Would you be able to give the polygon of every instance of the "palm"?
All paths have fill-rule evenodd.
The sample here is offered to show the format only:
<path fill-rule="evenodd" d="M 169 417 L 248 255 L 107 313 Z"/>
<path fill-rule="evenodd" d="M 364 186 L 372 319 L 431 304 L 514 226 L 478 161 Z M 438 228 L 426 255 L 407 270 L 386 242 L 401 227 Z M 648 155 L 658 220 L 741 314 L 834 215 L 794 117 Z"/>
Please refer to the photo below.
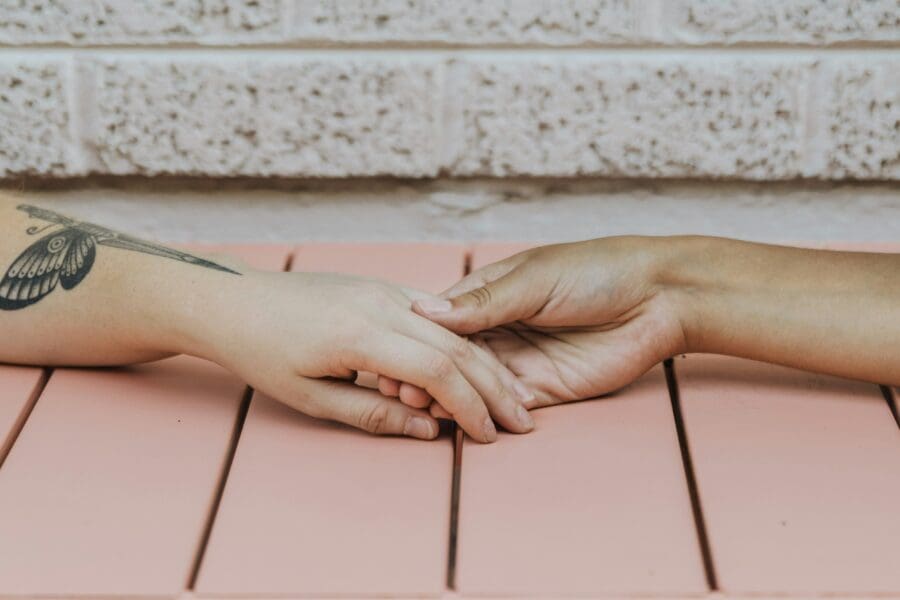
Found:
<path fill-rule="evenodd" d="M 518 323 L 485 332 L 481 335 L 488 346 L 507 367 L 535 392 L 535 407 L 544 406 L 594 397 L 614 391 L 628 384 L 654 365 L 674 352 L 678 333 L 674 327 L 650 312 L 621 323 L 612 323 L 590 327 L 545 328 Z"/>

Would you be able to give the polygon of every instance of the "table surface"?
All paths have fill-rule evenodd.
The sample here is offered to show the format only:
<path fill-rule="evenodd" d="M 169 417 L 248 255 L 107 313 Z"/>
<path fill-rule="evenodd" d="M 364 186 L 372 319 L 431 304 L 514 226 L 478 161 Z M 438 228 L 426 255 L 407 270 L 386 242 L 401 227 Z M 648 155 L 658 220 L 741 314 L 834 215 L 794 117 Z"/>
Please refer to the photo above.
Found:
<path fill-rule="evenodd" d="M 535 411 L 536 431 L 528 436 L 501 435 L 496 445 L 474 444 L 448 429 L 436 442 L 377 437 L 301 415 L 251 389 L 218 366 L 185 356 L 123 369 L 44 369 L 0 365 L 0 597 L 337 597 L 706 596 L 899 596 L 900 589 L 900 428 L 890 408 L 897 390 L 726 357 L 690 355 L 656 367 L 628 388 L 607 397 Z M 478 267 L 525 245 L 312 244 L 300 246 L 220 246 L 260 268 L 349 272 L 385 278 L 436 292 L 458 279 L 468 265 Z M 900 245 L 882 245 L 871 250 L 900 251 Z"/>

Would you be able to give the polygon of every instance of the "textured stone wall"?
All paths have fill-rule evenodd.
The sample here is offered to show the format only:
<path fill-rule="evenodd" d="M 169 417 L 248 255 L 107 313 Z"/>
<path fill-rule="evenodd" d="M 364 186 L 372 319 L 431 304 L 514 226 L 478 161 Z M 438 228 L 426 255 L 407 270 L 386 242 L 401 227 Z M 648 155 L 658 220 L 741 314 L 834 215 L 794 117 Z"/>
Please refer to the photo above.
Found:
<path fill-rule="evenodd" d="M 203 45 L 274 44 L 306 44 L 322 41 L 338 43 L 412 43 L 437 42 L 454 45 L 633 45 L 654 44 L 723 45 L 750 42 L 775 42 L 792 45 L 856 42 L 895 42 L 900 41 L 897 1 L 891 0 L 363 0 L 1 0 L 3 19 L 0 23 L 0 42 L 7 44 L 59 43 L 80 45 L 103 44 L 155 44 L 188 43 Z"/>
<path fill-rule="evenodd" d="M 877 180 L 900 180 L 900 0 L 158 0 L 0 0 L 0 178 L 28 174 L 64 178 L 89 174 L 284 177 L 582 177 L 786 180 L 795 178 Z"/>

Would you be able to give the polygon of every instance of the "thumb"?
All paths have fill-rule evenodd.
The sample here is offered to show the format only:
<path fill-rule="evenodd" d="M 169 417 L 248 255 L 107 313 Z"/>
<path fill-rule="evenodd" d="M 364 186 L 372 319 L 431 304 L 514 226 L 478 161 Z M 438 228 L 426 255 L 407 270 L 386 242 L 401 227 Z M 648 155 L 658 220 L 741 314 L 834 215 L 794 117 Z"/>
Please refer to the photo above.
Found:
<path fill-rule="evenodd" d="M 305 381 L 306 396 L 315 399 L 317 410 L 306 410 L 309 414 L 343 423 L 374 434 L 383 435 L 402 435 L 427 440 L 437 438 L 439 431 L 439 426 L 435 419 L 425 410 L 412 408 L 393 399 L 382 396 L 379 392 L 357 386 L 351 383 L 312 379 Z"/>
<path fill-rule="evenodd" d="M 437 298 L 427 298 L 414 301 L 412 305 L 414 312 L 458 334 L 470 334 L 532 316 L 536 309 L 532 309 L 529 304 L 525 278 L 515 270 L 507 274 L 448 300 Z"/>

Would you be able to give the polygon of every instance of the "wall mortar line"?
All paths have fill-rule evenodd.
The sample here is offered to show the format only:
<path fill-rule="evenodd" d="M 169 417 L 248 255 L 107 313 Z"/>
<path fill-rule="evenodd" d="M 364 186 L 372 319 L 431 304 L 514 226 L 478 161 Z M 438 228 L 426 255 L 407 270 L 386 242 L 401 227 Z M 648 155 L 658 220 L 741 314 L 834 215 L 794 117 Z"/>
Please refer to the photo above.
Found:
<path fill-rule="evenodd" d="M 644 44 L 640 46 L 463 46 L 459 45 L 425 46 L 350 45 L 346 44 L 307 46 L 273 45 L 180 45 L 176 44 L 154 45 L 85 45 L 81 46 L 63 45 L 0 45 L 0 57 L 7 55 L 22 57 L 25 51 L 32 55 L 49 54 L 59 55 L 70 54 L 145 55 L 206 54 L 217 56 L 234 54 L 283 56 L 326 55 L 357 55 L 362 51 L 376 55 L 401 55 L 409 59 L 411 49 L 419 56 L 452 55 L 495 56 L 499 55 L 520 56 L 524 58 L 545 55 L 560 55 L 602 57 L 654 56 L 658 57 L 710 55 L 717 56 L 730 56 L 739 55 L 748 57 L 841 55 L 880 56 L 900 55 L 900 43 L 893 45 L 875 45 L 815 46 L 762 44 L 754 45 L 725 45 L 679 46 Z"/>

